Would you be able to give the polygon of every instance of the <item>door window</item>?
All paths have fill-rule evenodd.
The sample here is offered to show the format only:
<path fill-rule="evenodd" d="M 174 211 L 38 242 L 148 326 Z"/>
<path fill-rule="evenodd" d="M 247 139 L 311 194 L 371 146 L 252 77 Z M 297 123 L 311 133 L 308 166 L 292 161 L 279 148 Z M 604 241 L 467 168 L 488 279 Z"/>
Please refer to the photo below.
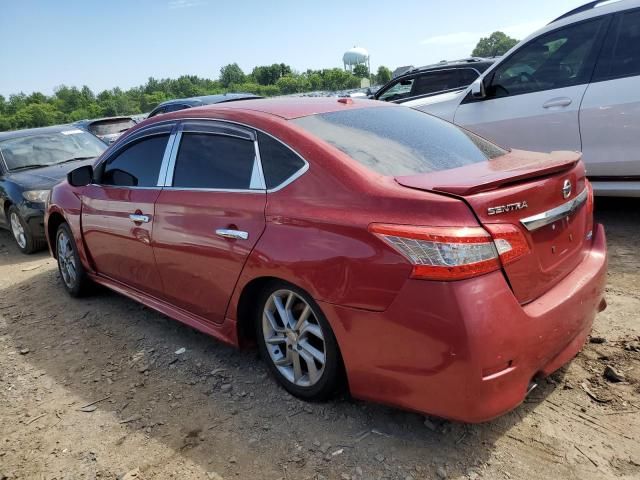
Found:
<path fill-rule="evenodd" d="M 398 81 L 397 83 L 393 85 L 378 97 L 378 100 L 385 101 L 393 101 L 401 99 L 407 97 L 411 95 L 412 86 L 414 82 L 415 78 L 411 78 Z"/>
<path fill-rule="evenodd" d="M 177 157 L 172 186 L 179 188 L 232 189 L 250 189 L 255 160 L 255 147 L 252 141 L 230 136 L 201 133 L 183 133 Z"/>
<path fill-rule="evenodd" d="M 258 138 L 261 160 L 267 188 L 271 189 L 279 186 L 301 169 L 306 164 L 298 155 L 278 141 L 266 134 L 259 133 Z"/>
<path fill-rule="evenodd" d="M 153 187 L 157 186 L 160 168 L 167 143 L 169 135 L 164 134 L 144 138 L 137 141 L 106 161 L 101 177 L 101 184 L 126 187 Z"/>
<path fill-rule="evenodd" d="M 457 70 L 449 69 L 451 70 L 444 70 L 431 72 L 417 77 L 413 85 L 411 97 L 425 95 L 445 90 L 457 88 L 460 86 L 459 76 Z"/>
<path fill-rule="evenodd" d="M 612 28 L 604 47 L 596 72 L 596 76 L 598 80 L 617 78 L 640 75 L 640 10 L 635 10 L 624 14 L 616 19 L 617 28 Z"/>
<path fill-rule="evenodd" d="M 529 93 L 587 83 L 593 70 L 594 62 L 593 48 L 603 19 L 598 19 L 560 29 L 539 37 L 519 49 L 496 69 L 488 90 L 488 95 L 499 97 Z"/>

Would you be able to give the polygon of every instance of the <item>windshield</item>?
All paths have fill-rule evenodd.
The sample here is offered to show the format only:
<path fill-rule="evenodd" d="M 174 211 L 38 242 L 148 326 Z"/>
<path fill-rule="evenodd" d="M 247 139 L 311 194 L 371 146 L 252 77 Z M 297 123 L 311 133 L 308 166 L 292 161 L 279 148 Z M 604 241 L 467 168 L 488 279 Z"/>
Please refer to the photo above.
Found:
<path fill-rule="evenodd" d="M 378 173 L 390 176 L 410 175 L 450 169 L 494 158 L 506 154 L 505 150 L 470 132 L 428 114 L 404 107 L 383 108 L 377 107 L 319 114 L 296 119 L 292 121 L 345 153 L 355 160 Z"/>
<path fill-rule="evenodd" d="M 121 133 L 127 130 L 135 125 L 134 121 L 130 119 L 119 119 L 121 120 L 116 120 L 97 122 L 91 124 L 90 128 L 91 132 L 97 135 L 101 136 L 114 134 Z"/>
<path fill-rule="evenodd" d="M 65 131 L 39 134 L 0 141 L 0 151 L 6 163 L 7 169 L 12 170 L 52 165 L 79 158 L 90 158 L 98 156 L 107 148 L 102 142 L 92 135 L 79 129 L 70 129 Z"/>

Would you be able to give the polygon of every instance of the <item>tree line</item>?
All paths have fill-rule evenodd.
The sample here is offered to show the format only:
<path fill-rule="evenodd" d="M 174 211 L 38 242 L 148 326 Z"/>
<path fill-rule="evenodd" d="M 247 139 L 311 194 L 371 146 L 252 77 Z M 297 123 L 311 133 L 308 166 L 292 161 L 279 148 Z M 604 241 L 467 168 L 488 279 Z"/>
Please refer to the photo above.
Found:
<path fill-rule="evenodd" d="M 353 73 L 337 68 L 296 72 L 284 63 L 254 67 L 250 74 L 245 74 L 236 62 L 221 68 L 219 78 L 214 80 L 191 75 L 183 75 L 176 79 L 157 79 L 150 77 L 144 85 L 124 90 L 116 87 L 96 94 L 88 87 L 60 86 L 55 89 L 53 95 L 45 95 L 39 92 L 29 94 L 19 93 L 10 95 L 6 98 L 0 94 L 0 131 L 46 126 L 99 117 L 137 114 L 150 111 L 161 102 L 172 99 L 230 92 L 242 92 L 271 96 L 321 90 L 331 91 L 358 88 L 362 77 L 367 77 L 369 73 L 366 68 L 356 68 Z M 374 83 L 383 84 L 391 79 L 391 71 L 382 65 L 372 77 Z"/>

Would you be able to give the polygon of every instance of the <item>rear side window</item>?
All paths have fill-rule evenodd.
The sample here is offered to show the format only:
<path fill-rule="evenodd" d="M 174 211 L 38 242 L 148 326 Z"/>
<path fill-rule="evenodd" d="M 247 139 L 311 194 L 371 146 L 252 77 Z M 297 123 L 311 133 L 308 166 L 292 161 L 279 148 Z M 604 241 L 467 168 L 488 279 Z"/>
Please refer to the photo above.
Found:
<path fill-rule="evenodd" d="M 416 96 L 429 94 L 446 90 L 454 89 L 460 87 L 460 81 L 458 71 L 453 69 L 445 70 L 431 72 L 417 77 L 413 85 L 411 96 Z"/>
<path fill-rule="evenodd" d="M 173 187 L 182 188 L 229 189 L 250 189 L 251 182 L 255 161 L 255 147 L 252 141 L 230 136 L 201 133 L 184 133 L 178 151 L 173 179 Z"/>
<path fill-rule="evenodd" d="M 292 120 L 297 124 L 311 133 L 342 151 L 358 162 L 383 175 L 396 176 L 417 174 L 454 168 L 482 161 L 505 154 L 505 150 L 467 131 L 435 117 L 409 108 L 399 107 L 365 108 L 314 115 Z"/>
<path fill-rule="evenodd" d="M 609 79 L 640 75 L 640 10 L 636 10 L 617 17 L 605 44 L 597 69 L 596 74 L 596 79 Z"/>
<path fill-rule="evenodd" d="M 101 184 L 106 185 L 129 187 L 157 187 L 159 172 L 169 135 L 165 134 L 144 138 L 132 144 L 116 155 L 107 160 L 101 178 Z"/>
<path fill-rule="evenodd" d="M 259 144 L 261 161 L 267 189 L 275 188 L 283 183 L 304 167 L 305 163 L 298 155 L 278 141 L 268 135 L 262 133 L 258 133 L 258 140 Z"/>
<path fill-rule="evenodd" d="M 488 93 L 493 96 L 501 97 L 559 88 L 582 84 L 589 81 L 594 65 L 594 45 L 603 20 L 598 19 L 565 27 L 541 36 L 522 47 L 495 69 Z"/>

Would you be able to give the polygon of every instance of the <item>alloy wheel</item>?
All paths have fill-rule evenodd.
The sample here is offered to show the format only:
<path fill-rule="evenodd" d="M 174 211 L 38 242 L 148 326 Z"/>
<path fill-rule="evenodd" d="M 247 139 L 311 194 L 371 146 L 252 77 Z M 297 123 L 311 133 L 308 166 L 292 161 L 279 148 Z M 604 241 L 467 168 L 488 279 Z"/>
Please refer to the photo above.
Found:
<path fill-rule="evenodd" d="M 71 240 L 65 231 L 60 231 L 58 238 L 57 255 L 61 274 L 64 282 L 68 288 L 73 288 L 77 279 L 77 269 L 76 260 Z"/>
<path fill-rule="evenodd" d="M 288 289 L 280 289 L 271 294 L 265 304 L 262 317 L 262 332 L 264 336 L 265 344 L 270 357 L 280 374 L 290 382 L 299 387 L 311 387 L 319 382 L 324 372 L 326 361 L 326 350 L 325 339 L 322 328 L 312 307 L 298 294 Z"/>
<path fill-rule="evenodd" d="M 17 243 L 21 249 L 25 249 L 27 245 L 27 240 L 24 228 L 17 213 L 11 211 L 10 218 L 11 230 L 14 237 Z"/>

